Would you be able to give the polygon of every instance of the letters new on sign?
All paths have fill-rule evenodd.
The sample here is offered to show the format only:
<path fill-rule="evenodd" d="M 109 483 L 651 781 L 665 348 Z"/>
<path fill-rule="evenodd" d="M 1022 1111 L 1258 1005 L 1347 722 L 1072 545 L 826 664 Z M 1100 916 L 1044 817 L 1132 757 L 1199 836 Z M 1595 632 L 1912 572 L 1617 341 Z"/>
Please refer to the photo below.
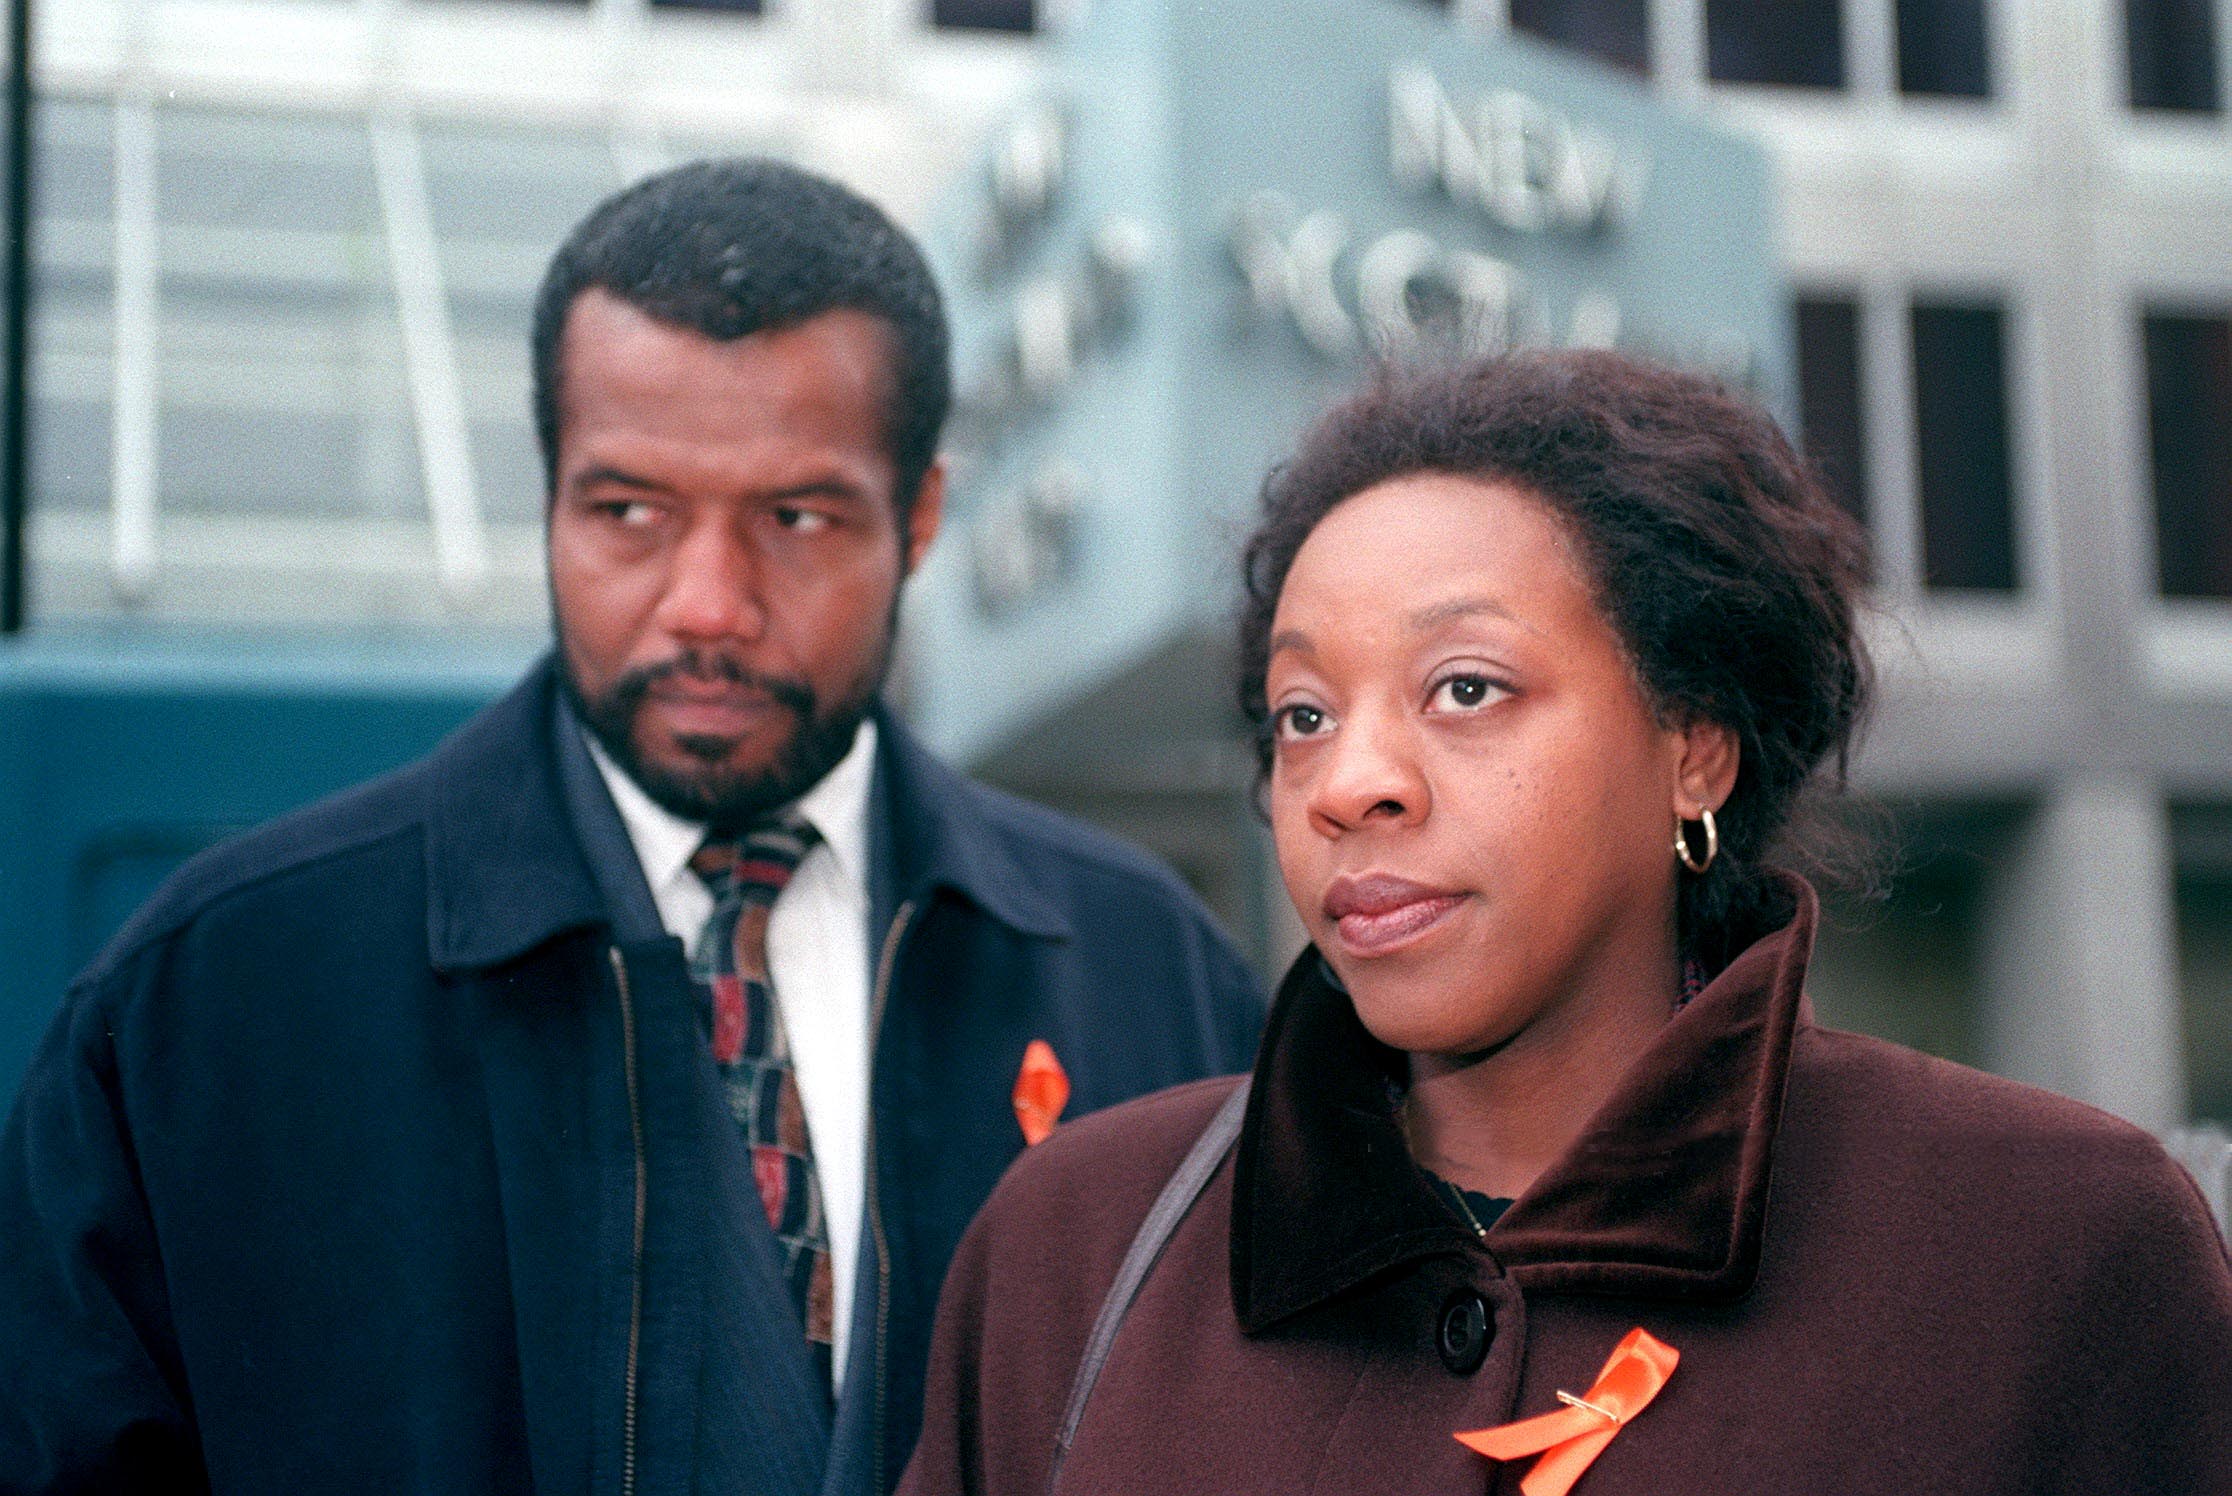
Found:
<path fill-rule="evenodd" d="M 1788 310 L 1774 262 L 1767 168 L 1756 148 L 1660 103 L 1642 82 L 1520 37 L 1483 38 L 1415 0 L 1096 0 L 1079 26 L 1047 42 L 1053 63 L 1043 92 L 988 144 L 984 167 L 942 205 L 933 237 L 955 312 L 958 403 L 951 510 L 969 543 L 940 549 L 910 604 L 914 697 L 942 748 L 968 759 L 1059 722 L 1064 705 L 1193 636 L 1221 635 L 1236 588 L 1233 562 L 1264 473 L 1310 416 L 1380 359 L 1482 354 L 1535 345 L 1628 347 L 1745 382 L 1777 409 L 1789 407 Z"/>

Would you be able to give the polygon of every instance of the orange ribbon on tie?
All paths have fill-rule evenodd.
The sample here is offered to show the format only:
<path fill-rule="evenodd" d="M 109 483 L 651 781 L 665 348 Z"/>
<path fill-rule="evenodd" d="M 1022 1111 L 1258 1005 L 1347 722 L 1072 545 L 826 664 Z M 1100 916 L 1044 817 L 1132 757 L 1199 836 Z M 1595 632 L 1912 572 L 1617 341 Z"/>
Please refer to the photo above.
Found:
<path fill-rule="evenodd" d="M 1070 1095 L 1070 1081 L 1050 1045 L 1042 1039 L 1034 1039 L 1027 1046 L 1012 1097 L 1019 1124 L 1027 1145 L 1036 1145 L 1053 1131 Z"/>
<path fill-rule="evenodd" d="M 1617 1433 L 1655 1398 L 1675 1369 L 1680 1353 L 1638 1327 L 1622 1338 L 1588 1392 L 1580 1397 L 1562 1390 L 1556 1395 L 1565 1406 L 1560 1410 L 1492 1428 L 1454 1434 L 1457 1441 L 1490 1458 L 1507 1461 L 1538 1453 L 1543 1455 L 1520 1484 L 1523 1496 L 1565 1496 Z"/>

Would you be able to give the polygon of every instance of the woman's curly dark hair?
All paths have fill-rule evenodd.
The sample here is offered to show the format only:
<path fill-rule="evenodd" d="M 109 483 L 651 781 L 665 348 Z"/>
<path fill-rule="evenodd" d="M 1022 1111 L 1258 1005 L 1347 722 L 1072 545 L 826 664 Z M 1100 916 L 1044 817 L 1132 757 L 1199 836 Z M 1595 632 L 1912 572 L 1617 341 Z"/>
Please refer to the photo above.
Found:
<path fill-rule="evenodd" d="M 1713 966 L 1727 960 L 1785 901 L 1771 867 L 1792 862 L 1819 873 L 1850 857 L 1846 839 L 1824 818 L 1795 835 L 1798 815 L 1822 791 L 1842 790 L 1850 745 L 1871 693 L 1872 673 L 1855 615 L 1865 584 L 1865 538 L 1767 414 L 1708 380 L 1612 352 L 1538 352 L 1459 365 L 1388 370 L 1323 416 L 1264 485 L 1262 522 L 1244 552 L 1244 600 L 1239 623 L 1241 705 L 1254 731 L 1260 777 L 1270 773 L 1272 742 L 1264 685 L 1273 612 L 1297 552 L 1322 518 L 1345 499 L 1393 477 L 1430 472 L 1512 483 L 1547 502 L 1578 540 L 1602 610 L 1627 649 L 1647 699 L 1665 722 L 1710 721 L 1734 731 L 1742 749 L 1736 784 L 1717 817 L 1722 851 L 1705 876 L 1682 875 L 1678 914 L 1684 951 Z"/>

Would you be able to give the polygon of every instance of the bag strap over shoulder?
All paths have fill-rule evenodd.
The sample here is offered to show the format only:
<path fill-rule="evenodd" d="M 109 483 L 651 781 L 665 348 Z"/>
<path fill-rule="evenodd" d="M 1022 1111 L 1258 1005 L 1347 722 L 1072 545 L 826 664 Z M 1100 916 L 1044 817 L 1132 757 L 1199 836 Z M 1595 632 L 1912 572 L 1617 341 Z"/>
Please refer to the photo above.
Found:
<path fill-rule="evenodd" d="M 1162 1190 L 1136 1234 L 1101 1307 L 1081 1357 L 1054 1450 L 1049 1482 L 1051 1496 L 1089 1399 L 1122 1324 L 1144 1282 L 1173 1233 L 1202 1192 L 1240 1133 L 1251 1082 L 1244 1079 L 1223 1103 Z"/>

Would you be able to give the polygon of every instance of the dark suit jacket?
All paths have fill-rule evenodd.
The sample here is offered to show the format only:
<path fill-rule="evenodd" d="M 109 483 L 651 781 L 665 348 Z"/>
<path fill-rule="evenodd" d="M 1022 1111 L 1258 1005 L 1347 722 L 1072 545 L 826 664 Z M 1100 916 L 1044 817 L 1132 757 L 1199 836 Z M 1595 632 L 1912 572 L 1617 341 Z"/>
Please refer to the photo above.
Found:
<path fill-rule="evenodd" d="M 915 1435 L 921 1370 L 937 1284 L 968 1218 L 1022 1144 L 1009 1096 L 1027 1042 L 1048 1039 L 1074 1080 L 1073 1116 L 1174 1081 L 1244 1066 L 1259 1013 L 1245 969 L 1177 880 L 1133 850 L 952 775 L 887 720 L 876 780 L 877 983 L 869 1221 L 853 1373 L 835 1410 L 815 1388 L 736 1131 L 726 1116 L 678 941 L 615 922 L 566 806 L 552 672 L 547 664 L 419 764 L 204 854 L 176 875 L 72 987 L 0 1142 L 0 1490 L 879 1492 L 895 1479 Z"/>

